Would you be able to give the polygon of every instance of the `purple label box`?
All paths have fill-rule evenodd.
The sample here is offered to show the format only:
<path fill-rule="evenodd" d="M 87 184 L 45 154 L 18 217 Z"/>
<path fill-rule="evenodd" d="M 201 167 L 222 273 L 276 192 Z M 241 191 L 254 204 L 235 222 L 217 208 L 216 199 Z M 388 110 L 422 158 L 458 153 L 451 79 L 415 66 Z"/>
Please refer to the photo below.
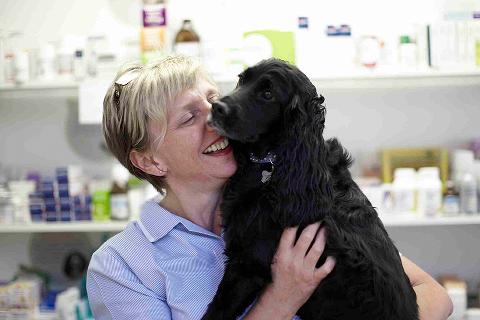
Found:
<path fill-rule="evenodd" d="M 151 7 L 145 7 L 143 10 L 143 26 L 145 27 L 149 27 L 166 26 L 166 8 L 163 6 L 153 6 Z"/>

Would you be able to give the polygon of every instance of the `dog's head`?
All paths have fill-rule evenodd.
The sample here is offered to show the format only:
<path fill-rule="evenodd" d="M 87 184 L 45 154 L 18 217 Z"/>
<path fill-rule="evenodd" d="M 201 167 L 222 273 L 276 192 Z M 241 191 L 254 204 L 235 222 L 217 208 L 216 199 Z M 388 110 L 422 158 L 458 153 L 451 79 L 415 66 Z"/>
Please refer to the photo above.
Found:
<path fill-rule="evenodd" d="M 322 96 L 318 96 L 315 87 L 306 76 L 298 68 L 284 61 L 272 58 L 261 62 L 247 69 L 239 75 L 238 84 L 233 92 L 217 101 L 212 106 L 212 113 L 208 123 L 221 134 L 231 139 L 244 143 L 258 143 L 262 140 L 270 141 L 281 132 L 285 132 L 284 127 L 292 124 L 296 117 L 312 117 L 312 112 L 320 115 L 320 122 L 323 127 L 325 110 L 322 104 L 324 100 Z"/>

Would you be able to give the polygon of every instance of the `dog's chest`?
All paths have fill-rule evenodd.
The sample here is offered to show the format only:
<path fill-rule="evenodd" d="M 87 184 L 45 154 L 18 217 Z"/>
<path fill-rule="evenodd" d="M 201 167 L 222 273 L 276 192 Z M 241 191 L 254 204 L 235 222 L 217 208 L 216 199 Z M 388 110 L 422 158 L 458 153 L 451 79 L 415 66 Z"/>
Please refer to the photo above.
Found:
<path fill-rule="evenodd" d="M 242 191 L 247 192 L 255 191 L 256 192 L 265 192 L 265 188 L 269 185 L 272 179 L 274 174 L 274 170 L 273 166 L 269 163 L 258 164 L 254 163 L 247 164 L 247 166 L 240 168 L 232 179 L 231 187 L 242 194 Z"/>

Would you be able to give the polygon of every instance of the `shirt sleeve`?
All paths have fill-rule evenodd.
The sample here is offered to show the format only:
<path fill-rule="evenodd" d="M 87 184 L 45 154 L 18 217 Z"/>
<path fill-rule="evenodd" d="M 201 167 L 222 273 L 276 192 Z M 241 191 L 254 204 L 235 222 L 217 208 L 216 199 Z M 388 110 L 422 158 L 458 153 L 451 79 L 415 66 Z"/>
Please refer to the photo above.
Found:
<path fill-rule="evenodd" d="M 166 302 L 161 299 L 153 292 L 142 284 L 138 278 L 131 271 L 124 261 L 113 253 L 104 250 L 95 252 L 91 259 L 87 273 L 87 291 L 90 304 L 95 320 L 105 320 L 109 319 L 128 320 L 141 319 L 145 320 L 154 319 L 163 319 L 168 320 L 172 318 L 171 311 Z"/>

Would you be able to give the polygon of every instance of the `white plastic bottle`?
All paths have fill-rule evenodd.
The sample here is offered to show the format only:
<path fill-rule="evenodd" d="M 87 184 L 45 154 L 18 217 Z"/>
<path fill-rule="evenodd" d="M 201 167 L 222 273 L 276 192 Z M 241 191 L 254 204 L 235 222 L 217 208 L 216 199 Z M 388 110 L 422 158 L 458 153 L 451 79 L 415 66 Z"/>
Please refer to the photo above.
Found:
<path fill-rule="evenodd" d="M 118 163 L 113 166 L 112 170 L 113 184 L 110 195 L 111 219 L 114 220 L 128 220 L 130 216 L 128 197 L 128 190 L 127 186 L 128 184 L 129 174 L 128 170 Z"/>
<path fill-rule="evenodd" d="M 463 176 L 460 186 L 460 209 L 461 213 L 474 214 L 478 212 L 477 186 L 477 182 L 475 177 L 471 172 L 466 172 Z"/>
<path fill-rule="evenodd" d="M 440 211 L 442 204 L 442 183 L 441 181 L 438 167 L 424 167 L 419 169 L 417 176 L 417 212 L 422 215 L 427 216 L 433 216 L 437 215 Z"/>
<path fill-rule="evenodd" d="M 15 71 L 15 80 L 16 84 L 23 84 L 27 83 L 30 79 L 29 55 L 28 51 L 24 50 L 18 50 L 15 54 L 15 61 L 14 65 Z"/>
<path fill-rule="evenodd" d="M 415 202 L 416 180 L 416 174 L 415 169 L 411 168 L 398 168 L 394 170 L 393 192 L 395 212 L 400 213 L 412 213 L 415 209 Z"/>
<path fill-rule="evenodd" d="M 83 50 L 75 50 L 74 58 L 73 63 L 73 71 L 75 80 L 83 80 L 85 77 L 87 72 L 87 68 Z"/>

